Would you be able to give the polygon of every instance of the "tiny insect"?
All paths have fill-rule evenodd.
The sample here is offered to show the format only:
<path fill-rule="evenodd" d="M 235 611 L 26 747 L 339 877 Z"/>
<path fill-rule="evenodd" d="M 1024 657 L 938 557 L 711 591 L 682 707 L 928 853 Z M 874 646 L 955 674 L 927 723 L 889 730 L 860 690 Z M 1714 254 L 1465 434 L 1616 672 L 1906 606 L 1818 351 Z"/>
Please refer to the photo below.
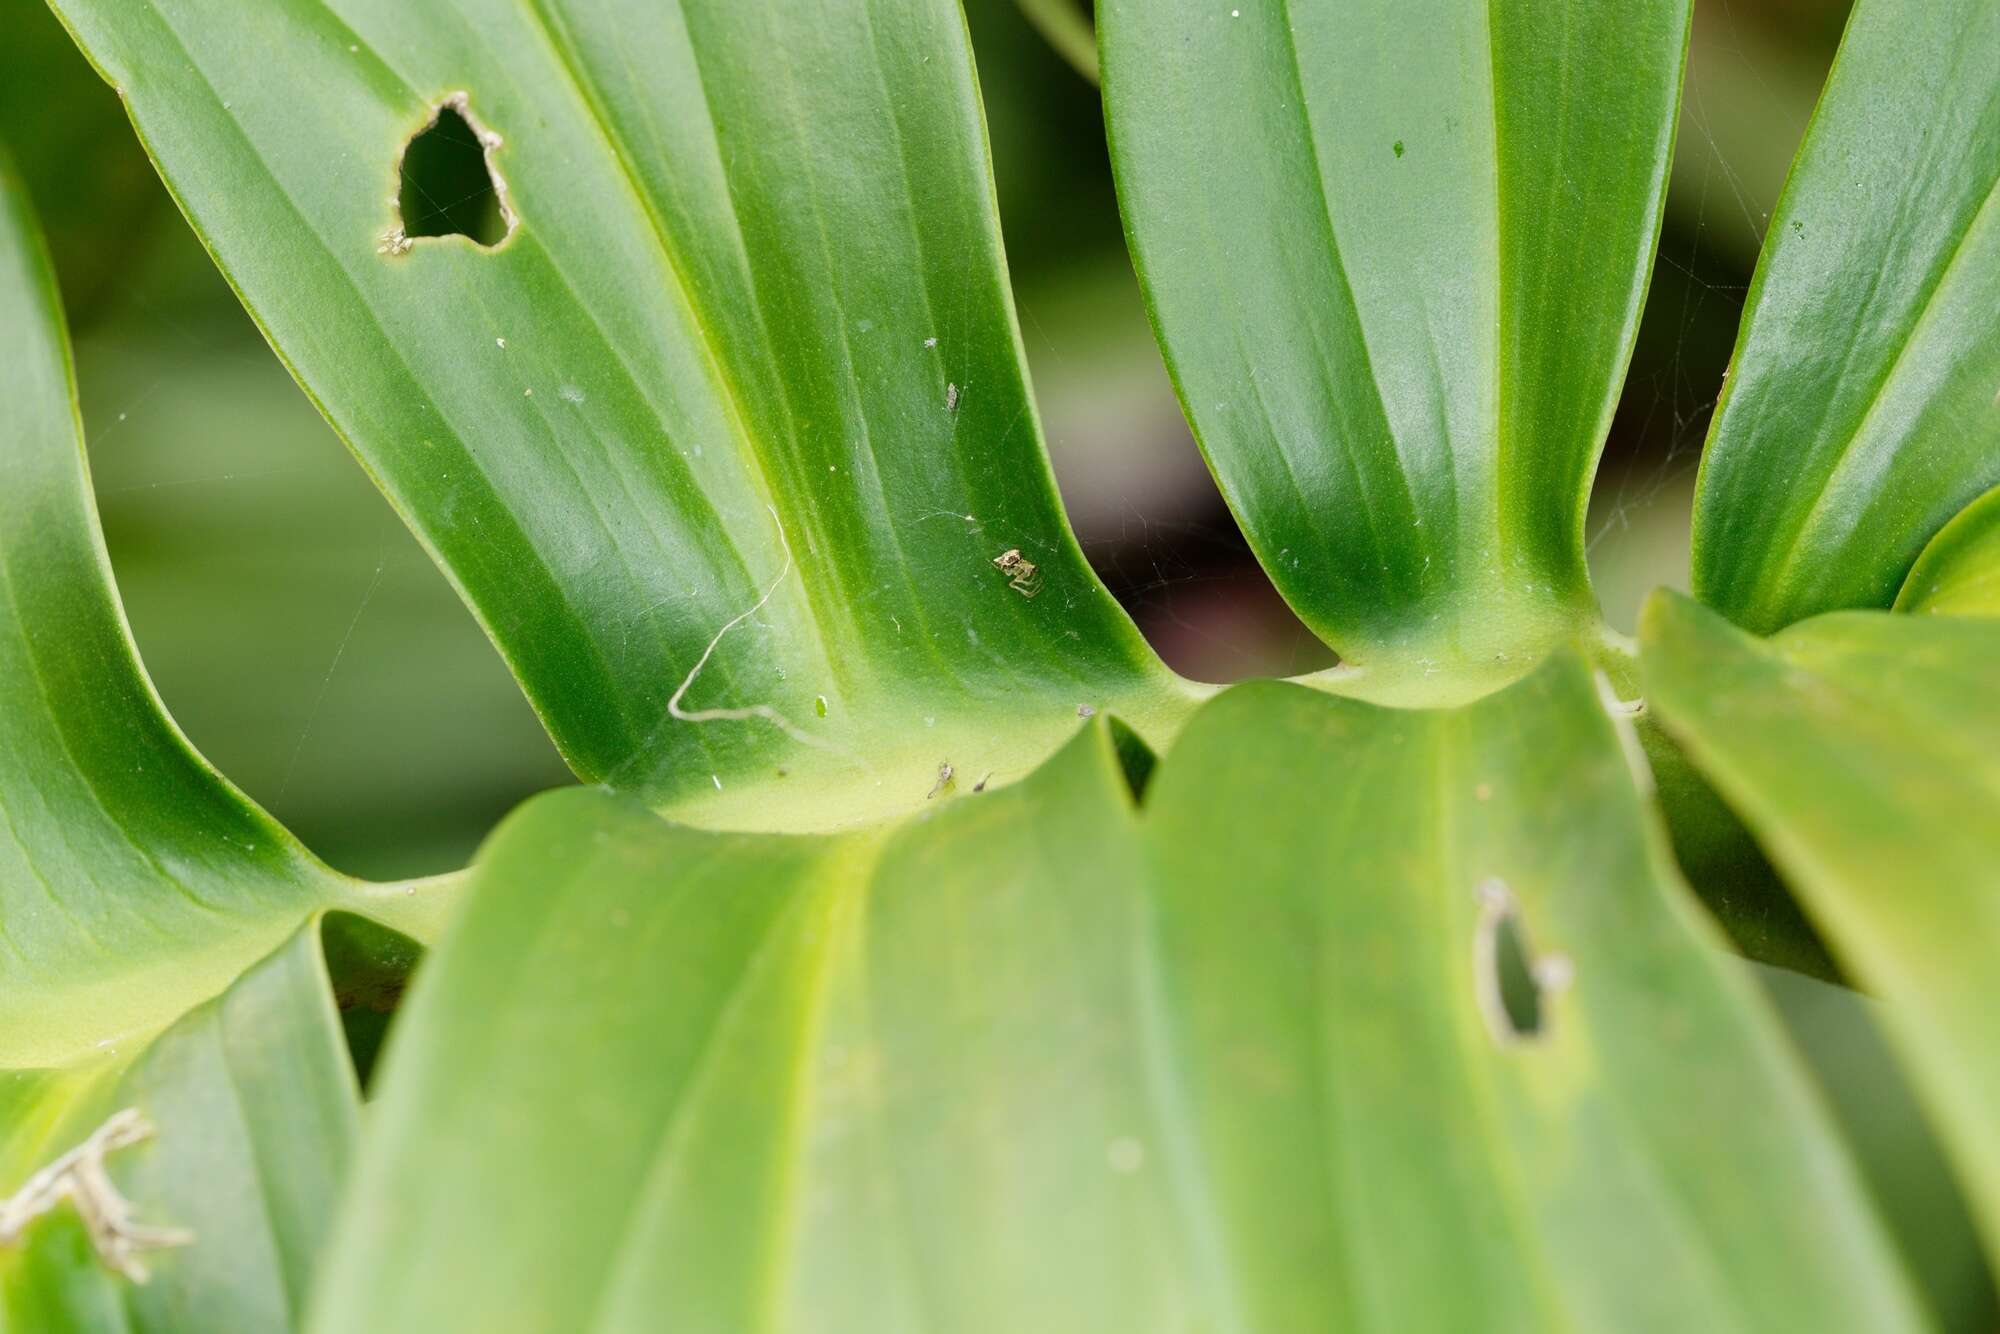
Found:
<path fill-rule="evenodd" d="M 941 762 L 938 768 L 936 783 L 927 795 L 927 800 L 934 798 L 951 786 L 954 776 L 954 769 L 949 761 Z"/>
<path fill-rule="evenodd" d="M 1041 591 L 1041 585 L 1038 566 L 1024 558 L 1018 549 L 1010 549 L 992 560 L 994 566 L 1009 576 L 1009 587 L 1031 599 Z"/>
<path fill-rule="evenodd" d="M 948 383 L 946 401 L 947 411 L 953 413 L 957 412 L 961 394 L 958 386 L 954 383 Z"/>

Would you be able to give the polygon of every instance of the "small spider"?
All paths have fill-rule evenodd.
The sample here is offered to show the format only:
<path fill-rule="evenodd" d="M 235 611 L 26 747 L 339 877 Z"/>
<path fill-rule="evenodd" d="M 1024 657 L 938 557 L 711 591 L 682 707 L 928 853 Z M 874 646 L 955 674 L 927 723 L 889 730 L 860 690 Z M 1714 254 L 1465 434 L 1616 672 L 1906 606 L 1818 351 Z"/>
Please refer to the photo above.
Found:
<path fill-rule="evenodd" d="M 1018 549 L 1010 549 L 991 561 L 994 566 L 1009 576 L 1009 587 L 1031 599 L 1041 591 L 1038 565 L 1024 558 Z"/>

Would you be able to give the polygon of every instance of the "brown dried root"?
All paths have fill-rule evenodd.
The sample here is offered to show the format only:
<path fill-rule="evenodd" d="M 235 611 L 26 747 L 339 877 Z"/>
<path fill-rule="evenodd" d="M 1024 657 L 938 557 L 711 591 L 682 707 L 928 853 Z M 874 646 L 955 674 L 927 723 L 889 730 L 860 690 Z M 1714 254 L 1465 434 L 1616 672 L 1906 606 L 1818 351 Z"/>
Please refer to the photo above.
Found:
<path fill-rule="evenodd" d="M 120 1193 L 106 1171 L 105 1159 L 111 1152 L 143 1141 L 153 1135 L 153 1127 L 136 1108 L 127 1108 L 114 1114 L 80 1144 L 40 1170 L 12 1195 L 0 1202 L 0 1246 L 16 1246 L 30 1224 L 68 1199 L 72 1202 L 102 1263 L 133 1282 L 144 1283 L 149 1271 L 136 1256 L 141 1251 L 188 1245 L 194 1240 L 193 1234 L 183 1229 L 147 1225 L 134 1220 L 135 1205 Z"/>

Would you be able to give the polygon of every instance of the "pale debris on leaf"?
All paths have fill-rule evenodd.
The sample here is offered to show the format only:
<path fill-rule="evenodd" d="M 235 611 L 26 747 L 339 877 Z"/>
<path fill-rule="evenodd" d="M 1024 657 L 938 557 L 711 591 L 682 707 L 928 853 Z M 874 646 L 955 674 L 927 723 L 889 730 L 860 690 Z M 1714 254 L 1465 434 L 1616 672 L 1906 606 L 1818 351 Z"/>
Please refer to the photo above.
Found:
<path fill-rule="evenodd" d="M 0 1246 L 16 1246 L 30 1223 L 68 1199 L 72 1202 L 102 1263 L 136 1284 L 146 1282 L 149 1272 L 137 1257 L 137 1252 L 192 1244 L 193 1234 L 183 1229 L 147 1225 L 134 1221 L 135 1206 L 120 1193 L 104 1167 L 107 1154 L 150 1138 L 154 1129 L 136 1108 L 126 1108 L 114 1114 L 80 1144 L 40 1170 L 14 1194 L 0 1203 Z"/>
<path fill-rule="evenodd" d="M 1018 547 L 1006 551 L 991 560 L 993 565 L 1009 577 L 1008 586 L 1031 600 L 1037 595 L 1041 587 L 1038 565 L 1024 558 Z"/>

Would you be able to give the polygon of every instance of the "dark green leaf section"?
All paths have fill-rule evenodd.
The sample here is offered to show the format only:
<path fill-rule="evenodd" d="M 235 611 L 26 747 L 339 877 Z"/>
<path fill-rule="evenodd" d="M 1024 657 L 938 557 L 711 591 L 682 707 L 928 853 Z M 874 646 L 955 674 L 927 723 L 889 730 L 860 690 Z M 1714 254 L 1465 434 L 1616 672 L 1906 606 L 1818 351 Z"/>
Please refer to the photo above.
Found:
<path fill-rule="evenodd" d="M 284 0 L 239 13 L 192 0 L 147 5 L 65 0 L 58 7 L 129 107 L 171 188 L 285 359 L 468 597 L 576 770 L 714 824 L 820 827 L 920 807 L 942 761 L 1018 777 L 1073 728 L 1076 705 L 1116 702 L 1142 726 L 1171 726 L 1185 698 L 1089 570 L 1062 516 L 1025 384 L 964 20 L 952 0 L 627 5 L 613 0 L 482 0 L 446 7 L 365 0 Z M 517 227 L 492 251 L 461 237 L 400 238 L 391 201 L 402 144 L 456 93 L 490 149 Z M 1021 588 L 993 562 L 1011 550 L 1037 568 Z"/>
<path fill-rule="evenodd" d="M 1955 512 L 2000 480 L 2000 10 L 1987 0 L 1860 0 L 1828 85 L 1771 226 L 1704 459 L 1695 514 L 1693 584 L 1696 595 L 1754 633 L 1767 633 L 1820 611 L 1889 607 L 1919 551 Z"/>
<path fill-rule="evenodd" d="M 2000 1251 L 2000 1062 L 1993 1040 L 1993 979 L 2000 964 L 2000 701 L 1992 687 L 2000 648 L 2000 623 L 1982 618 L 1839 612 L 1801 623 L 1768 643 L 1755 640 L 1687 600 L 1662 594 L 1649 605 L 1643 629 L 1647 695 L 1665 723 L 1759 837 L 1853 978 L 1889 1003 L 1883 1015 L 1958 1164 L 1968 1197 L 1987 1232 L 1989 1257 Z"/>
<path fill-rule="evenodd" d="M 1581 664 L 1568 658 L 1501 695 L 1461 712 L 1389 711 L 1293 686 L 1242 687 L 1197 715 L 1134 807 L 1127 766 L 1103 718 L 1021 785 L 939 797 L 936 811 L 876 837 L 776 838 L 692 832 L 601 793 L 555 793 L 514 815 L 480 857 L 467 915 L 418 983 L 382 1077 L 382 1097 L 315 1312 L 314 1330 L 1112 1330 L 1915 1328 L 1923 1323 L 1855 1174 L 1768 1013 L 1675 884 L 1622 748 Z M 1496 961 L 1519 948 L 1537 1034 L 1516 1034 Z"/>
<path fill-rule="evenodd" d="M 136 1107 L 156 1129 L 152 1138 L 108 1156 L 110 1172 L 142 1222 L 191 1232 L 190 1244 L 143 1254 L 150 1276 L 144 1285 L 123 1280 L 100 1264 L 73 1206 L 62 1206 L 35 1224 L 20 1255 L 0 1252 L 0 1328 L 23 1331 L 127 1332 L 252 1330 L 277 1334 L 299 1328 L 311 1279 L 359 1133 L 359 1096 L 332 1000 L 322 930 L 388 966 L 407 966 L 408 943 L 354 917 L 312 922 L 232 985 L 149 1043 L 112 1044 L 87 1063 L 66 1070 L 0 1072 L 0 1193 L 15 1190 L 30 1174 L 87 1138 L 115 1112 Z"/>
<path fill-rule="evenodd" d="M 1594 616 L 1583 552 L 1583 507 L 1634 335 L 1663 197 L 1689 12 L 1684 0 L 1491 5 L 1464 0 L 1227 4 L 1110 0 L 1098 6 L 1113 157 L 1131 246 L 1184 407 L 1227 498 L 1286 599 L 1354 666 L 1346 688 L 1369 694 L 1452 695 L 1517 676 Z"/>
<path fill-rule="evenodd" d="M 2000 487 L 1980 497 L 1949 522 L 1923 549 L 1898 595 L 1895 606 L 1897 611 L 1962 615 L 2000 615 Z"/>

